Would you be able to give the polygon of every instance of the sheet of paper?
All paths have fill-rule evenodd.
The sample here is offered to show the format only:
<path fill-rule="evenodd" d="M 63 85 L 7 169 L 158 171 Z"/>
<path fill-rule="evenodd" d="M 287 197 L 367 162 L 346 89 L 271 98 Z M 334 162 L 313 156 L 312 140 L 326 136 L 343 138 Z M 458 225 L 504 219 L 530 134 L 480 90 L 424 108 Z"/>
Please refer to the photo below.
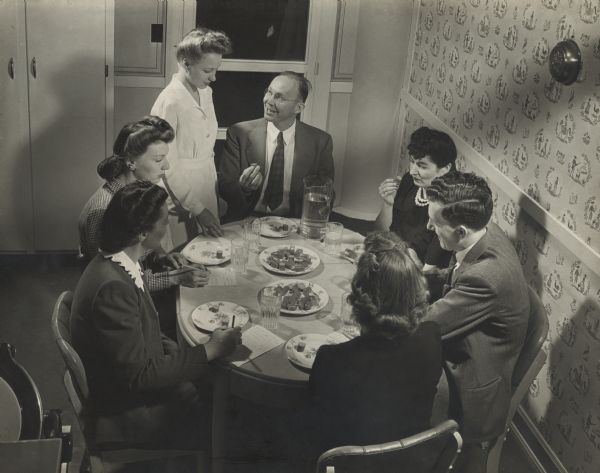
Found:
<path fill-rule="evenodd" d="M 337 331 L 331 333 L 327 336 L 329 340 L 336 343 L 336 344 L 340 343 L 344 343 L 350 340 L 350 338 L 345 334 L 339 331 Z"/>
<path fill-rule="evenodd" d="M 210 277 L 207 286 L 233 286 L 237 285 L 237 277 L 235 271 L 231 268 L 209 267 Z"/>
<path fill-rule="evenodd" d="M 261 326 L 254 325 L 242 333 L 242 345 L 228 359 L 238 367 L 266 352 L 286 342 L 278 336 Z"/>

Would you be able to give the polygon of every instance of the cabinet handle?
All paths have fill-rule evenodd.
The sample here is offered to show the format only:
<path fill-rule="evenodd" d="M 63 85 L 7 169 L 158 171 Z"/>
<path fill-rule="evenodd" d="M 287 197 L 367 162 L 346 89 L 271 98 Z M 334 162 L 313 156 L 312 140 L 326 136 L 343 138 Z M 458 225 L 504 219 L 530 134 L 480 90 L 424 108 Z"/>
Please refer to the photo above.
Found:
<path fill-rule="evenodd" d="M 35 57 L 33 57 L 31 63 L 31 73 L 34 78 L 37 78 L 37 65 Z"/>
<path fill-rule="evenodd" d="M 10 78 L 13 79 L 14 79 L 14 59 L 15 58 L 11 57 L 8 62 L 8 73 Z"/>

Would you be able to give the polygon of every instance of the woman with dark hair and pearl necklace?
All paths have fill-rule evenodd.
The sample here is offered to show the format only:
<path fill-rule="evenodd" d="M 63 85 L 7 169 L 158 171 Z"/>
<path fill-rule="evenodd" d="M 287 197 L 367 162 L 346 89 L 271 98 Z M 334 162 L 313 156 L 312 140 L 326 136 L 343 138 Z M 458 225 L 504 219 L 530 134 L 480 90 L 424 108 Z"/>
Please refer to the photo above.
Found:
<path fill-rule="evenodd" d="M 385 179 L 378 188 L 379 194 L 383 201 L 382 208 L 375 223 L 376 230 L 392 230 L 413 249 L 424 264 L 424 271 L 433 267 L 446 268 L 452 255 L 441 248 L 435 233 L 427 229 L 428 212 L 427 188 L 435 178 L 453 171 L 457 153 L 453 139 L 443 132 L 425 127 L 421 127 L 412 133 L 408 147 L 410 165 L 409 172 L 401 176 Z"/>

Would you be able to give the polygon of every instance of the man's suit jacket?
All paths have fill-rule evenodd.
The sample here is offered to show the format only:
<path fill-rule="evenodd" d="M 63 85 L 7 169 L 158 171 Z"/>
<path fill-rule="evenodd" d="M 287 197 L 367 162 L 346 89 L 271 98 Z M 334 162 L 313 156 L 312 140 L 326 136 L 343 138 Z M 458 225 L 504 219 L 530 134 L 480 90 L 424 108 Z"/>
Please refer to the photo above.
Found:
<path fill-rule="evenodd" d="M 160 434 L 161 422 L 169 422 L 172 417 L 180 413 L 177 405 L 184 383 L 198 378 L 207 372 L 207 359 L 203 345 L 187 349 L 179 349 L 176 343 L 161 333 L 158 316 L 147 289 L 143 291 L 135 285 L 128 273 L 118 264 L 98 253 L 87 266 L 75 290 L 71 318 L 72 344 L 82 359 L 86 372 L 90 394 L 86 409 L 93 414 L 94 424 L 87 427 L 94 428 L 97 442 L 116 442 L 153 443 Z"/>
<path fill-rule="evenodd" d="M 256 205 L 260 196 L 262 187 L 251 193 L 245 193 L 239 183 L 239 178 L 244 169 L 254 163 L 259 164 L 265 178 L 265 164 L 267 121 L 262 118 L 255 120 L 242 122 L 232 125 L 227 132 L 226 143 L 221 157 L 219 169 L 219 190 L 221 197 L 228 203 L 228 210 L 225 219 L 230 220 L 242 218 L 248 215 Z M 303 178 L 308 175 L 317 174 L 334 179 L 334 166 L 332 154 L 333 145 L 331 136 L 322 130 L 297 121 L 296 124 L 293 165 L 289 198 L 290 202 L 290 211 L 288 216 L 297 218 L 301 216 L 303 196 Z"/>
<path fill-rule="evenodd" d="M 490 223 L 485 234 L 467 254 L 458 269 L 448 272 L 442 298 L 432 304 L 426 319 L 437 322 L 441 328 L 444 349 L 445 367 L 450 389 L 450 415 L 460 422 L 465 441 L 481 442 L 493 439 L 503 432 L 511 394 L 511 380 L 514 367 L 524 342 L 530 310 L 527 286 L 518 258 L 513 247 L 508 239 L 497 225 Z"/>

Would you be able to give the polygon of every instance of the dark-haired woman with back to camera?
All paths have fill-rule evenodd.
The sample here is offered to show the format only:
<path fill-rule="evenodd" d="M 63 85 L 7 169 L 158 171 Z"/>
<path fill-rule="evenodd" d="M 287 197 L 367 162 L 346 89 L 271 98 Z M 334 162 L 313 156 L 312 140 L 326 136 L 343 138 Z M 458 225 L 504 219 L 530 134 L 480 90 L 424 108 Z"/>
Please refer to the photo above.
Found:
<path fill-rule="evenodd" d="M 442 357 L 440 332 L 436 323 L 420 322 L 427 309 L 427 286 L 419 267 L 411 257 L 406 244 L 391 232 L 370 234 L 365 241 L 365 252 L 360 258 L 351 284 L 352 290 L 348 300 L 352 306 L 352 316 L 360 327 L 360 334 L 357 338 L 338 345 L 324 345 L 318 350 L 310 377 L 310 387 L 318 426 L 312 431 L 321 433 L 317 448 L 319 453 L 336 446 L 374 444 L 398 440 L 429 428 L 436 388 L 442 372 Z"/>
<path fill-rule="evenodd" d="M 90 419 L 85 426 L 93 433 L 96 443 L 109 443 L 117 447 L 136 446 L 150 448 L 198 449 L 209 439 L 210 406 L 201 404 L 197 390 L 191 382 L 208 376 L 208 361 L 230 354 L 241 341 L 240 329 L 215 330 L 207 344 L 184 348 L 162 333 L 154 306 L 142 277 L 138 261 L 143 254 L 157 249 L 168 225 L 167 192 L 159 186 L 141 180 L 127 185 L 115 193 L 104 214 L 100 228 L 100 251 L 88 264 L 75 290 L 71 315 L 72 342 L 85 367 L 90 395 L 85 407 Z"/>

